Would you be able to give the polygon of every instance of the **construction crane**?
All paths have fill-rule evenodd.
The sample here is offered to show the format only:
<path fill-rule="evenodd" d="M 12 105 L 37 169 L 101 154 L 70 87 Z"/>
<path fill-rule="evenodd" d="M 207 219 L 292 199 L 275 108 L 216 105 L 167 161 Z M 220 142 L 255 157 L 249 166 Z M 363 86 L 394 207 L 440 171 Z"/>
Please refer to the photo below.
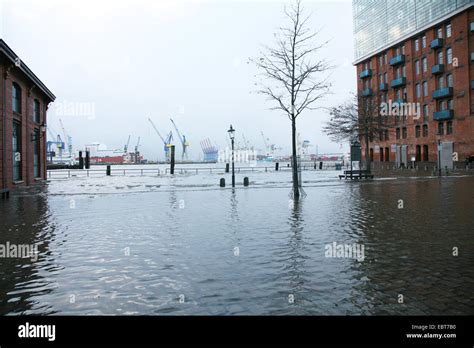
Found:
<path fill-rule="evenodd" d="M 127 154 L 128 148 L 130 141 L 131 136 L 129 134 L 128 139 L 128 140 L 125 146 L 124 147 L 124 154 Z"/>
<path fill-rule="evenodd" d="M 67 134 L 64 127 L 63 123 L 61 119 L 59 119 L 59 122 L 61 126 L 64 137 L 64 142 L 65 142 L 68 149 L 69 155 L 72 155 L 72 138 L 69 136 Z"/>
<path fill-rule="evenodd" d="M 173 125 L 180 140 L 182 147 L 182 160 L 187 159 L 188 159 L 187 146 L 188 148 L 189 144 L 187 141 L 185 136 L 180 133 L 174 121 L 170 118 L 171 121 Z"/>
<path fill-rule="evenodd" d="M 155 131 L 163 142 L 164 146 L 165 158 L 168 163 L 170 160 L 170 152 L 171 142 L 173 138 L 171 130 L 166 139 L 161 135 L 154 123 L 149 117 L 148 119 Z"/>

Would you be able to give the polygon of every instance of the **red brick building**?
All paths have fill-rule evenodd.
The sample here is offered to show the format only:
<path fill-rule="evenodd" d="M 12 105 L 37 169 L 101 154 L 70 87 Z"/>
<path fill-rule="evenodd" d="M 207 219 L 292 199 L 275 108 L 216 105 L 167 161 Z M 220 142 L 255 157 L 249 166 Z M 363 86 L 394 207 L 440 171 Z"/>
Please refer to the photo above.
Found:
<path fill-rule="evenodd" d="M 472 6 L 463 11 L 435 22 L 430 26 L 396 42 L 392 46 L 379 50 L 372 55 L 356 62 L 358 81 L 358 95 L 369 98 L 376 98 L 377 103 L 418 103 L 421 118 L 417 119 L 413 117 L 393 117 L 393 124 L 380 134 L 373 134 L 370 146 L 370 155 L 376 166 L 378 162 L 393 162 L 406 165 L 415 159 L 417 165 L 430 162 L 437 165 L 439 156 L 442 168 L 463 163 L 474 154 L 474 11 Z"/>
<path fill-rule="evenodd" d="M 4 192 L 9 189 L 24 185 L 31 185 L 46 178 L 46 140 L 45 129 L 47 120 L 46 115 L 49 104 L 55 100 L 55 96 L 51 92 L 19 58 L 4 41 L 0 39 L 0 69 L 2 80 L 0 84 L 0 110 L 1 114 L 0 131 L 0 191 Z"/>

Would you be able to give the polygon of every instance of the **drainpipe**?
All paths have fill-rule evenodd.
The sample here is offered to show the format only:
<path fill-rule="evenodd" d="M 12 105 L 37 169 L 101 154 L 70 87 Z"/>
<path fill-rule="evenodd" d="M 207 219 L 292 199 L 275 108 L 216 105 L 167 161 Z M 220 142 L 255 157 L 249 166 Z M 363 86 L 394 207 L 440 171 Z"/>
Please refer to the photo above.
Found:
<path fill-rule="evenodd" d="M 6 111 L 6 77 L 5 66 L 4 64 L 2 73 L 3 81 L 3 107 L 2 116 L 3 114 L 2 120 L 3 124 L 2 125 L 3 136 L 2 137 L 3 148 L 2 167 L 2 189 L 7 189 L 6 166 L 6 153 L 7 155 L 6 146 L 6 116 L 7 118 Z"/>

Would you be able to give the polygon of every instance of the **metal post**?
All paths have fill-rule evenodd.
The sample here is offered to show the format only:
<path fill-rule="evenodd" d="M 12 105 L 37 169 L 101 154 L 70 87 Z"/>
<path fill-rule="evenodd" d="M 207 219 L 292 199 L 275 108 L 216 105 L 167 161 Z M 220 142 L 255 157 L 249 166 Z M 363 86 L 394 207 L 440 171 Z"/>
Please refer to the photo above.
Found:
<path fill-rule="evenodd" d="M 234 157 L 234 139 L 231 139 L 232 153 L 232 186 L 234 189 L 235 185 L 235 174 Z"/>
<path fill-rule="evenodd" d="M 442 174 L 441 171 L 441 157 L 440 159 L 441 153 L 441 142 L 439 138 L 438 141 L 438 174 L 440 178 Z"/>

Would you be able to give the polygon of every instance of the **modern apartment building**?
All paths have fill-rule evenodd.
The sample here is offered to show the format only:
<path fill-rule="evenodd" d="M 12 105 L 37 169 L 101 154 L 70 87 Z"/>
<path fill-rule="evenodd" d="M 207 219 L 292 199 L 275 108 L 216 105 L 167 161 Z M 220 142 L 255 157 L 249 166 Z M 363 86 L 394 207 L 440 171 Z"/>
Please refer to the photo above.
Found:
<path fill-rule="evenodd" d="M 1 114 L 0 125 L 0 190 L 3 194 L 8 190 L 15 187 L 32 184 L 46 178 L 46 141 L 45 130 L 48 105 L 55 100 L 55 96 L 50 91 L 1 38 L 0 40 L 0 68 L 2 79 L 0 86 L 0 110 Z"/>
<path fill-rule="evenodd" d="M 367 98 L 376 98 L 376 103 L 399 106 L 399 111 L 411 108 L 412 115 L 395 112 L 388 116 L 388 127 L 379 134 L 372 134 L 369 154 L 374 162 L 394 162 L 400 165 L 423 162 L 440 163 L 442 168 L 452 168 L 453 164 L 459 164 L 474 156 L 474 2 L 470 0 L 353 0 L 354 29 L 358 95 Z"/>

